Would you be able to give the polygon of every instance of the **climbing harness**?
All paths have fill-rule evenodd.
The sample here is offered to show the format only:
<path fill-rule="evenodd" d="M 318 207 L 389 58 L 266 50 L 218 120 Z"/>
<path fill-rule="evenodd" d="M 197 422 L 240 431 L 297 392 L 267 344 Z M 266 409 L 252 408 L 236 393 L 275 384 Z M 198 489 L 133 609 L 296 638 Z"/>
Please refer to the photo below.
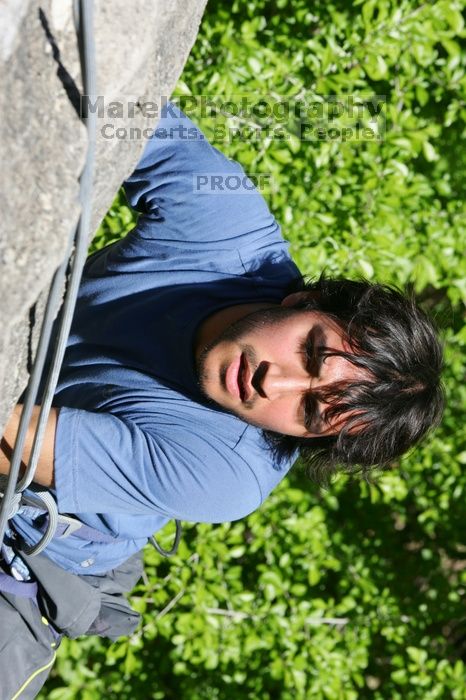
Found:
<path fill-rule="evenodd" d="M 54 274 L 48 297 L 35 360 L 25 395 L 22 413 L 5 487 L 0 489 L 0 545 L 3 541 L 9 522 L 23 505 L 42 509 L 48 513 L 48 524 L 39 542 L 33 547 L 22 547 L 27 554 L 36 555 L 43 551 L 53 537 L 65 537 L 73 533 L 81 537 L 89 537 L 94 541 L 115 541 L 115 539 L 83 524 L 77 519 L 59 514 L 54 498 L 47 492 L 31 488 L 37 465 L 43 438 L 65 351 L 77 298 L 78 290 L 86 258 L 90 232 L 93 177 L 95 158 L 97 116 L 96 110 L 88 110 L 90 100 L 81 100 L 81 116 L 87 129 L 88 143 L 86 159 L 80 178 L 79 196 L 81 207 L 81 214 L 76 228 L 69 237 L 64 260 Z M 91 98 L 97 95 L 95 49 L 93 26 L 93 0 L 74 0 L 74 20 L 78 39 L 83 89 L 83 94 Z M 54 320 L 58 313 L 57 332 L 49 369 L 42 396 L 40 412 L 33 441 L 31 454 L 24 476 L 18 480 L 25 439 L 44 371 L 52 336 Z M 164 550 L 152 536 L 150 541 L 159 553 L 165 556 L 171 556 L 176 553 L 181 535 L 181 524 L 177 519 L 174 546 L 169 550 Z M 63 303 L 59 308 L 64 287 L 66 289 Z M 28 495 L 23 493 L 28 488 Z"/>

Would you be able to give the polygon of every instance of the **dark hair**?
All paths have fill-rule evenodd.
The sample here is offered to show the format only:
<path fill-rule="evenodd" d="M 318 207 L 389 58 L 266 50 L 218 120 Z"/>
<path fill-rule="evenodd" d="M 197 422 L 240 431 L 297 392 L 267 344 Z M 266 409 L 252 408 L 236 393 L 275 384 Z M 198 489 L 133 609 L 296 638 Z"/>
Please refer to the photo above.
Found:
<path fill-rule="evenodd" d="M 278 460 L 292 456 L 297 450 L 312 479 L 325 485 L 336 471 L 369 473 L 374 467 L 383 468 L 418 442 L 428 431 L 439 423 L 443 411 L 444 397 L 440 374 L 443 366 L 443 352 L 432 321 L 416 304 L 412 292 L 404 294 L 392 286 L 342 279 L 330 279 L 322 275 L 316 282 L 301 282 L 301 290 L 312 293 L 292 308 L 321 311 L 333 318 L 343 330 L 352 352 L 321 351 L 326 356 L 339 355 L 370 372 L 374 379 L 355 383 L 339 382 L 313 393 L 314 398 L 325 403 L 324 419 L 336 418 L 349 411 L 353 412 L 338 435 L 318 438 L 299 438 L 263 431 Z"/>

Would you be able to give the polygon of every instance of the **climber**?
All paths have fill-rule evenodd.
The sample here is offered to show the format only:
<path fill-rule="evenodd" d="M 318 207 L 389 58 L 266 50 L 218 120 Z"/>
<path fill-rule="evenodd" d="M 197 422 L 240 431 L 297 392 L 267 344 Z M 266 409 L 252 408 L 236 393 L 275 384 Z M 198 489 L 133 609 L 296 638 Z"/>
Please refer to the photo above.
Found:
<path fill-rule="evenodd" d="M 21 555 L 21 542 L 36 543 L 44 524 L 43 514 L 25 506 L 11 521 L 3 575 L 39 583 L 41 613 L 48 622 L 46 644 L 58 644 L 60 634 L 112 633 L 113 618 L 95 592 L 109 571 L 117 595 L 136 580 L 140 571 L 138 555 L 150 536 L 172 518 L 212 523 L 238 519 L 258 508 L 300 455 L 315 480 L 325 483 L 339 470 L 368 472 L 376 466 L 386 466 L 420 440 L 439 420 L 442 408 L 441 370 L 443 354 L 432 323 L 410 297 L 383 285 L 324 277 L 305 283 L 266 204 L 240 166 L 215 150 L 185 114 L 169 103 L 134 172 L 123 185 L 130 204 L 140 215 L 137 225 L 126 237 L 91 255 L 85 267 L 73 323 L 35 478 L 55 496 L 60 513 L 78 519 L 77 527 L 54 538 L 37 563 Z M 90 604 L 85 593 L 81 626 L 71 631 L 46 608 L 41 577 L 47 567 L 81 583 L 91 582 Z M 0 473 L 7 473 L 21 408 L 18 404 L 8 422 L 1 445 Z M 233 191 L 194 187 L 198 176 L 241 182 Z M 27 462 L 38 409 L 33 415 L 23 457 Z M 122 612 L 129 627 L 115 623 L 118 632 L 132 630 L 131 611 Z M 50 594 L 59 613 L 63 603 L 56 591 Z"/>

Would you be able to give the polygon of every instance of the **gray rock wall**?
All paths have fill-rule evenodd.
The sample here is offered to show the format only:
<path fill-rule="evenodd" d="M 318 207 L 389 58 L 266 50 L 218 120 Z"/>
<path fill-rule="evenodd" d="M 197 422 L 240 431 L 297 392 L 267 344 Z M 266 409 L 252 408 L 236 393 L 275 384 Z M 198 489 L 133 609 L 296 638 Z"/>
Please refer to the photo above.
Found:
<path fill-rule="evenodd" d="M 33 357 L 46 292 L 54 271 L 63 255 L 67 240 L 79 217 L 79 177 L 85 158 L 87 136 L 78 114 L 81 85 L 79 56 L 71 0 L 3 0 L 0 6 L 0 46 L 1 108 L 0 147 L 1 164 L 0 201 L 2 215 L 0 245 L 0 305 L 1 311 L 0 358 L 0 427 L 4 424 L 11 409 L 27 383 L 29 365 Z M 98 94 L 91 104 L 103 106 L 103 114 L 98 118 L 92 225 L 95 231 L 124 179 L 129 175 L 137 162 L 146 140 L 137 132 L 155 126 L 154 114 L 164 98 L 170 96 L 195 39 L 206 0 L 111 0 L 94 0 Z M 121 110 L 110 107 L 112 102 L 121 104 Z"/>

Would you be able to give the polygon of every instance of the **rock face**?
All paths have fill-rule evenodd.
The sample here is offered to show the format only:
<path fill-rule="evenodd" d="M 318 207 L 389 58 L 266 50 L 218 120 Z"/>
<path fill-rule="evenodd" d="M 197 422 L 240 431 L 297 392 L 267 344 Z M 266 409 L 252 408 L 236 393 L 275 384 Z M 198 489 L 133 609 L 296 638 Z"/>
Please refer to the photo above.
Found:
<path fill-rule="evenodd" d="M 0 194 L 2 217 L 2 234 L 0 240 L 0 302 L 2 313 L 0 341 L 0 428 L 4 425 L 10 410 L 26 385 L 40 326 L 44 299 L 54 272 L 63 255 L 70 232 L 76 225 L 79 215 L 79 176 L 86 156 L 87 136 L 79 115 L 82 89 L 79 55 L 72 2 L 60 0 L 5 0 L 0 4 L 1 126 L 0 151 L 2 167 Z M 124 0 L 94 0 L 94 13 L 98 95 L 89 97 L 89 105 L 98 112 L 97 141 L 93 198 L 92 231 L 96 230 L 124 179 L 131 173 L 143 149 L 148 129 L 155 127 L 161 102 L 170 96 L 195 39 L 206 0 L 135 0 L 131 2 Z"/>

